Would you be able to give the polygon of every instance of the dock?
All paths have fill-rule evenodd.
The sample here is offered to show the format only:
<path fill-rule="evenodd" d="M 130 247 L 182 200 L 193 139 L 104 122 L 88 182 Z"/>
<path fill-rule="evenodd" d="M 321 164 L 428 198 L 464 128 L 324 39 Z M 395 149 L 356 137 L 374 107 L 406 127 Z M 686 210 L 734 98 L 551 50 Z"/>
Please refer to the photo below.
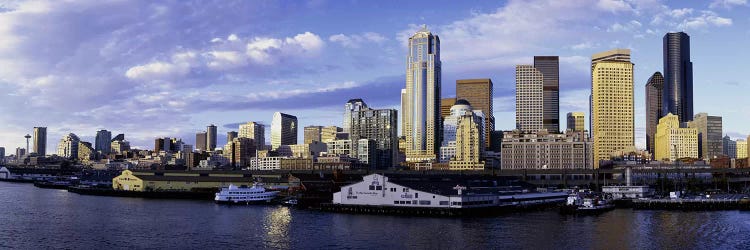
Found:
<path fill-rule="evenodd" d="M 735 210 L 739 209 L 746 210 L 750 209 L 750 200 L 747 199 L 747 196 L 741 195 L 724 195 L 719 197 L 707 199 L 642 199 L 632 200 L 632 209 L 659 210 L 672 210 L 695 211 L 718 210 Z"/>

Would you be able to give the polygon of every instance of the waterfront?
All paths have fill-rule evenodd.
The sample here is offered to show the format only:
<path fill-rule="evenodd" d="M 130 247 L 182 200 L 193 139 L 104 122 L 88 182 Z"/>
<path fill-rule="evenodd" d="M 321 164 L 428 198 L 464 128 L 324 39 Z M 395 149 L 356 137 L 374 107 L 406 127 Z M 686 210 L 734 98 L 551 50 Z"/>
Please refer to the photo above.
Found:
<path fill-rule="evenodd" d="M 164 200 L 79 195 L 62 190 L 39 189 L 29 184 L 0 182 L 0 248 L 15 247 L 22 249 L 69 248 L 82 249 L 123 248 L 177 248 L 181 249 L 230 248 L 333 249 L 371 248 L 489 249 L 498 248 L 521 249 L 614 249 L 622 248 L 657 249 L 677 248 L 744 249 L 750 242 L 750 212 L 730 211 L 704 212 L 680 212 L 619 209 L 599 216 L 577 217 L 560 215 L 555 211 L 521 213 L 485 218 L 422 218 L 387 216 L 337 214 L 295 209 L 279 206 L 224 206 L 202 201 Z"/>

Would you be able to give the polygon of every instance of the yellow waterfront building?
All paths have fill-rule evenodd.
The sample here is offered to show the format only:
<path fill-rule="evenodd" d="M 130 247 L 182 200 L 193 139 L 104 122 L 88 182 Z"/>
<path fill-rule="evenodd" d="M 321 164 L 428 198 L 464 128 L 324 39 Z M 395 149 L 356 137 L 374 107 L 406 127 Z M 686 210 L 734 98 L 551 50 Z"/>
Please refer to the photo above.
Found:
<path fill-rule="evenodd" d="M 124 170 L 120 175 L 113 178 L 112 185 L 113 189 L 117 190 L 140 191 L 191 191 L 225 187 L 233 184 L 237 186 L 244 185 L 251 186 L 257 178 L 262 178 L 266 184 L 271 184 L 275 181 L 278 183 L 286 182 L 280 174 L 275 175 L 253 176 L 247 172 L 241 171 L 150 171 L 136 172 L 129 170 Z"/>
<path fill-rule="evenodd" d="M 657 131 L 655 137 L 655 160 L 674 161 L 683 158 L 698 158 L 698 132 L 697 128 L 681 128 L 678 116 L 670 113 L 659 119 L 659 123 L 657 126 Z"/>

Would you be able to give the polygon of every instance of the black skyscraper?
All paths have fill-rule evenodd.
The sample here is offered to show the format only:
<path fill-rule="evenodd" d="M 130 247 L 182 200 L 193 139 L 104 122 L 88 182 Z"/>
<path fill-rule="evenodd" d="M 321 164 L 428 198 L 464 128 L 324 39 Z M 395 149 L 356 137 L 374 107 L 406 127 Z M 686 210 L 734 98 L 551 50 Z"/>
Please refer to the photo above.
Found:
<path fill-rule="evenodd" d="M 663 39 L 663 52 L 664 82 L 662 94 L 662 116 L 670 113 L 678 115 L 681 123 L 689 121 L 693 119 L 693 88 L 692 63 L 690 60 L 690 38 L 685 32 L 677 32 L 675 33 L 667 33 Z"/>

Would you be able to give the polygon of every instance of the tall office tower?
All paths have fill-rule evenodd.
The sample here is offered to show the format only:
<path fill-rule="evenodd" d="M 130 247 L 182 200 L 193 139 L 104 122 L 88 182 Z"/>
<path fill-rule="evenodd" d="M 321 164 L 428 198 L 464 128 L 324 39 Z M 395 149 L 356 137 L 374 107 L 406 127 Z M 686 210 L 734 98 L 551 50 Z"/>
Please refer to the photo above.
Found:
<path fill-rule="evenodd" d="M 203 131 L 201 132 L 196 133 L 195 147 L 198 151 L 202 152 L 207 150 L 207 132 Z"/>
<path fill-rule="evenodd" d="M 361 99 L 350 99 L 345 105 L 345 110 L 343 120 L 343 132 L 348 134 L 349 132 L 350 134 L 351 121 L 352 113 L 357 112 L 367 107 L 366 103 Z"/>
<path fill-rule="evenodd" d="M 26 154 L 26 149 L 22 148 L 16 148 L 16 152 L 15 154 L 16 160 L 19 160 L 23 158 Z"/>
<path fill-rule="evenodd" d="M 549 132 L 556 133 L 560 131 L 559 110 L 559 56 L 534 56 L 534 67 L 542 73 L 543 77 L 543 128 L 547 129 Z"/>
<path fill-rule="evenodd" d="M 153 152 L 157 153 L 163 150 L 165 142 L 163 138 L 156 138 L 155 141 L 154 145 L 154 149 Z"/>
<path fill-rule="evenodd" d="M 217 128 L 215 125 L 211 124 L 207 127 L 206 141 L 207 139 L 207 151 L 214 151 L 216 147 L 217 143 Z"/>
<path fill-rule="evenodd" d="M 256 144 L 252 138 L 239 137 L 232 140 L 233 141 L 228 141 L 226 145 L 227 149 L 224 149 L 224 155 L 229 159 L 232 166 L 236 168 L 248 167 L 252 158 L 256 156 L 256 150 L 257 152 Z"/>
<path fill-rule="evenodd" d="M 241 138 L 248 138 L 253 139 L 255 144 L 256 144 L 256 148 L 261 149 L 265 148 L 265 125 L 259 123 L 253 122 L 248 122 L 239 126 L 239 130 L 238 137 Z"/>
<path fill-rule="evenodd" d="M 78 148 L 80 140 L 79 137 L 72 133 L 70 133 L 62 138 L 58 144 L 57 151 L 57 155 L 66 158 L 72 159 L 76 159 L 78 155 Z"/>
<path fill-rule="evenodd" d="M 465 79 L 465 80 L 456 80 L 456 91 L 457 99 L 463 99 L 469 102 L 474 110 L 481 110 L 486 116 L 484 120 L 484 134 L 485 148 L 490 148 L 491 138 L 492 133 L 495 129 L 495 122 L 493 104 L 493 84 L 491 79 Z"/>
<path fill-rule="evenodd" d="M 96 132 L 95 145 L 95 151 L 99 152 L 103 154 L 109 154 L 111 150 L 111 132 L 106 130 L 100 130 Z"/>
<path fill-rule="evenodd" d="M 747 141 L 743 139 L 738 139 L 736 142 L 736 159 L 743 159 L 748 157 L 747 149 L 748 141 Z"/>
<path fill-rule="evenodd" d="M 654 142 L 654 138 L 659 120 L 662 116 L 662 94 L 664 79 L 661 73 L 657 71 L 649 78 L 645 87 L 646 95 L 646 147 L 648 152 L 653 156 L 655 147 Z"/>
<path fill-rule="evenodd" d="M 393 109 L 376 109 L 366 108 L 358 112 L 352 114 L 351 132 L 350 137 L 352 144 L 352 155 L 357 156 L 363 153 L 355 151 L 361 147 L 358 145 L 363 139 L 375 141 L 375 158 L 368 158 L 368 163 L 373 166 L 379 169 L 385 169 L 393 167 L 398 164 L 397 156 L 398 152 L 398 147 L 397 124 L 398 123 L 397 110 Z"/>
<path fill-rule="evenodd" d="M 516 65 L 516 129 L 524 131 L 534 132 L 544 128 L 543 85 L 543 75 L 539 70 L 530 65 Z"/>
<path fill-rule="evenodd" d="M 692 121 L 688 121 L 688 127 L 698 129 L 698 157 L 705 160 L 709 160 L 719 155 L 723 154 L 722 127 L 722 116 L 710 116 L 706 113 L 697 113 Z"/>
<path fill-rule="evenodd" d="M 723 154 L 728 156 L 730 158 L 736 158 L 736 141 L 732 140 L 727 134 L 723 139 Z"/>
<path fill-rule="evenodd" d="M 566 118 L 567 116 L 567 130 L 570 130 L 576 132 L 581 132 L 585 131 L 585 127 L 584 123 L 585 119 L 585 114 L 582 112 L 568 112 Z"/>
<path fill-rule="evenodd" d="M 314 141 L 322 142 L 321 133 L 322 135 L 323 126 L 306 126 L 303 133 L 304 135 L 304 144 L 308 144 L 313 142 Z M 350 126 L 351 128 L 351 123 Z"/>
<path fill-rule="evenodd" d="M 321 142 L 326 143 L 337 140 L 339 133 L 343 132 L 343 129 L 339 127 L 335 126 L 326 126 L 321 129 L 321 133 L 320 138 Z"/>
<path fill-rule="evenodd" d="M 228 132 L 227 133 L 227 142 L 229 142 L 233 141 L 233 139 L 238 137 L 238 132 L 236 131 L 230 131 Z"/>
<path fill-rule="evenodd" d="M 0 147 L 0 164 L 5 156 L 5 149 L 4 147 Z"/>
<path fill-rule="evenodd" d="M 297 144 L 297 139 L 298 127 L 297 117 L 291 115 L 278 112 L 275 112 L 273 118 L 271 128 L 271 145 L 273 150 L 276 150 L 279 146 L 284 145 L 292 145 Z"/>
<path fill-rule="evenodd" d="M 41 156 L 45 156 L 46 154 L 47 131 L 47 127 L 34 127 L 34 151 L 37 155 Z"/>
<path fill-rule="evenodd" d="M 441 105 L 440 110 L 441 118 L 445 119 L 447 117 L 451 115 L 451 111 L 450 111 L 452 106 L 456 104 L 457 98 L 443 98 L 441 101 Z"/>
<path fill-rule="evenodd" d="M 439 137 L 440 126 L 441 76 L 440 45 L 439 37 L 431 33 L 425 26 L 409 38 L 409 54 L 407 58 L 406 87 L 406 102 L 402 109 L 403 116 L 405 120 L 404 131 L 406 131 L 406 162 L 429 162 L 436 161 L 438 157 L 440 144 Z"/>
<path fill-rule="evenodd" d="M 630 60 L 630 49 L 616 49 L 592 55 L 592 62 L 591 119 L 594 144 L 594 168 L 599 168 L 600 161 L 609 159 L 612 152 L 634 148 L 634 132 L 633 71 L 634 65 Z"/>
<path fill-rule="evenodd" d="M 405 137 L 406 133 L 405 131 L 406 125 L 406 121 L 404 115 L 404 108 L 406 107 L 407 103 L 406 103 L 408 100 L 406 94 L 406 89 L 402 89 L 401 92 L 401 111 L 400 122 L 398 130 L 399 132 L 399 136 Z"/>
<path fill-rule="evenodd" d="M 698 158 L 698 130 L 695 128 L 681 128 L 680 125 L 679 118 L 675 115 L 669 113 L 660 119 L 655 136 L 655 159 L 658 160 L 674 161 L 683 158 Z"/>
<path fill-rule="evenodd" d="M 690 60 L 690 38 L 685 32 L 676 32 L 674 33 L 667 33 L 663 38 L 663 55 L 664 77 L 662 104 L 662 114 L 672 113 L 678 116 L 681 123 L 685 123 L 693 118 L 693 87 L 692 64 Z"/>

